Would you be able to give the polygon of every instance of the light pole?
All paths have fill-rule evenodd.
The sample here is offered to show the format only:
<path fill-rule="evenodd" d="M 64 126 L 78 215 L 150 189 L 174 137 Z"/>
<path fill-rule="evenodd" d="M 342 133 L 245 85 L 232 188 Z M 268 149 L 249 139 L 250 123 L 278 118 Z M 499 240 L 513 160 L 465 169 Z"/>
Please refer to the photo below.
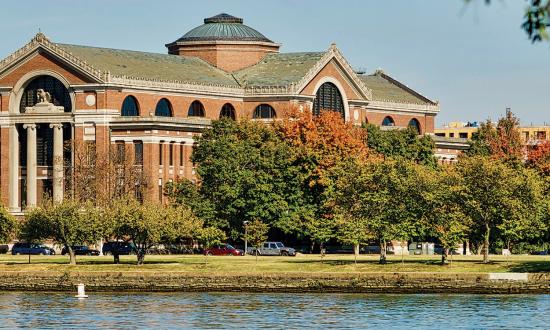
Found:
<path fill-rule="evenodd" d="M 245 230 L 244 237 L 244 245 L 245 243 L 244 250 L 244 255 L 248 254 L 247 253 L 247 226 L 249 222 L 250 221 L 243 221 L 243 225 Z"/>

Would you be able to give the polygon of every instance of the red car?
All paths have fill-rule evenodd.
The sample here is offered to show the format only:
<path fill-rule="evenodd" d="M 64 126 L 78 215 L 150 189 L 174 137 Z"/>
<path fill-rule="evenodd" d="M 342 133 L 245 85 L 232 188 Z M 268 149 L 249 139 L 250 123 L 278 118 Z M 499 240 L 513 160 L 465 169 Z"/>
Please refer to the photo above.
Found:
<path fill-rule="evenodd" d="M 234 248 L 234 247 L 229 244 L 220 244 L 222 245 L 215 246 L 204 250 L 204 254 L 209 256 L 213 255 L 224 256 L 240 256 L 244 255 L 244 251 L 239 249 Z"/>

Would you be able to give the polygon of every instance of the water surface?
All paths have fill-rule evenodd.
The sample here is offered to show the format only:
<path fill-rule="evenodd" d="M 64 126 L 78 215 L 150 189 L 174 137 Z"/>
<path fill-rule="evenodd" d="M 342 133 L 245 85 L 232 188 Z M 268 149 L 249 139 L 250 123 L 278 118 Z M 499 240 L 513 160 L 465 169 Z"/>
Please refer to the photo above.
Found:
<path fill-rule="evenodd" d="M 444 328 L 464 328 L 468 329 L 493 328 L 517 329 L 550 327 L 550 295 L 450 295 L 436 294 L 430 295 L 336 294 L 261 294 L 239 293 L 127 293 L 120 294 L 90 293 L 89 299 L 79 300 L 73 297 L 74 293 L 56 293 L 0 292 L 0 329 L 33 328 L 49 329 L 70 328 L 86 329 L 105 328 L 209 329 L 262 328 L 283 329 L 322 328 L 326 329 L 391 328 L 411 329 Z"/>

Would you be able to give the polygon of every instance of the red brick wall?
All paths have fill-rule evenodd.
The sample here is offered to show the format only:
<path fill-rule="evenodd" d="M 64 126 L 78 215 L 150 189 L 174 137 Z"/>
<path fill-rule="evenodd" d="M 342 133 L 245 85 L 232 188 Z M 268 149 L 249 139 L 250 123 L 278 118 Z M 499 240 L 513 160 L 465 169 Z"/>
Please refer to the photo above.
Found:
<path fill-rule="evenodd" d="M 170 49 L 169 53 L 173 54 L 197 57 L 202 59 L 211 64 L 227 72 L 233 72 L 253 65 L 259 62 L 267 53 L 278 52 L 279 47 L 275 46 L 243 44 L 218 44 L 212 43 L 210 44 L 186 45 L 177 47 Z"/>

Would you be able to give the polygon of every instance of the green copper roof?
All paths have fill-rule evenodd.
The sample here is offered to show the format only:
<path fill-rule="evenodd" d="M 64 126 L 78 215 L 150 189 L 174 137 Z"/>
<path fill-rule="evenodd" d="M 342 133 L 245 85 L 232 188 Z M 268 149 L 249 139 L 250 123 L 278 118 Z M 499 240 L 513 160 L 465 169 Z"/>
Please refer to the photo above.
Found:
<path fill-rule="evenodd" d="M 378 71 L 374 74 L 370 75 L 358 75 L 364 82 L 368 88 L 372 90 L 372 96 L 374 101 L 382 101 L 400 103 L 407 103 L 429 105 L 433 105 L 434 103 L 426 98 L 381 72 L 382 71 Z"/>
<path fill-rule="evenodd" d="M 313 52 L 309 53 L 272 53 L 267 55 L 257 64 L 234 73 L 235 78 L 239 81 L 241 85 L 248 86 L 283 86 L 297 82 L 304 77 L 309 70 L 321 59 L 324 54 L 323 52 Z"/>
<path fill-rule="evenodd" d="M 56 45 L 71 53 L 95 68 L 104 71 L 110 71 L 112 75 L 136 78 L 155 79 L 165 81 L 178 81 L 186 83 L 209 84 L 232 86 L 238 87 L 238 85 L 231 75 L 221 70 L 198 58 L 185 56 L 159 54 L 134 51 L 92 47 L 63 44 Z"/>
<path fill-rule="evenodd" d="M 216 16 L 204 19 L 205 24 L 192 29 L 175 42 L 198 41 L 222 40 L 241 41 L 249 41 L 272 42 L 262 34 L 254 29 L 244 24 L 242 19 L 223 13 Z"/>

